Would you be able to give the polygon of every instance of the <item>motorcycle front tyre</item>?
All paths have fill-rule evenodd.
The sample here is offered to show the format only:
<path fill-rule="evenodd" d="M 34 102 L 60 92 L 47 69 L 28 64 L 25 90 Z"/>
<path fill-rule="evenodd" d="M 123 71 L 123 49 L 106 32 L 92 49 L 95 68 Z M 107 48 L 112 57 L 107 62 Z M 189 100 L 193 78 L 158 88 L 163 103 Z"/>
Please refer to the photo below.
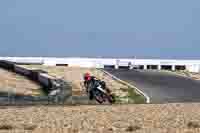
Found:
<path fill-rule="evenodd" d="M 116 102 L 115 97 L 113 95 L 109 95 L 111 96 L 108 96 L 108 99 L 109 103 L 113 104 L 114 103 Z"/>

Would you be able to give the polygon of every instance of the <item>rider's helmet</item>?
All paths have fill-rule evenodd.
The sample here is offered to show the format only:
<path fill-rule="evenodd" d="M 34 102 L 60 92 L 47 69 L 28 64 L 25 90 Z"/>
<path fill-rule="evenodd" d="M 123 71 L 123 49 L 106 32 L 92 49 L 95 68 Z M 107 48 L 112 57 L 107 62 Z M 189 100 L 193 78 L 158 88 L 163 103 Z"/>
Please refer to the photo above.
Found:
<path fill-rule="evenodd" d="M 91 77 L 90 73 L 85 73 L 84 76 L 84 80 L 87 81 L 91 79 Z"/>

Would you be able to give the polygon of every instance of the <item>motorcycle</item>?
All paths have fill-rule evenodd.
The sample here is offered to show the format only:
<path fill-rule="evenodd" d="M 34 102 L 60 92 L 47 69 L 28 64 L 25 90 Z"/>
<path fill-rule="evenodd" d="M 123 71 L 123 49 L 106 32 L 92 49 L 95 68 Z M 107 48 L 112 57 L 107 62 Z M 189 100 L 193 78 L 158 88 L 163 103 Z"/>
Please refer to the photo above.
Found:
<path fill-rule="evenodd" d="M 113 104 L 115 101 L 115 99 L 113 95 L 112 95 L 110 90 L 106 88 L 104 84 L 96 83 L 98 84 L 96 84 L 93 86 L 91 86 L 91 84 L 87 87 L 89 87 L 87 92 L 89 93 L 89 97 L 91 101 L 94 97 L 96 101 L 101 104 L 104 103 L 108 102 L 109 104 Z"/>

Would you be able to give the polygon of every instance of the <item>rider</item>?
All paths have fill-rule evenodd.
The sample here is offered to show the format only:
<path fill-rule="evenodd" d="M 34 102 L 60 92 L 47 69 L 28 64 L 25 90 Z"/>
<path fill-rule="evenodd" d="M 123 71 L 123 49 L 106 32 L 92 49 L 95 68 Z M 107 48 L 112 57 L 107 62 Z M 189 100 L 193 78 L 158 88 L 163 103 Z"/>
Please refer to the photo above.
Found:
<path fill-rule="evenodd" d="M 88 88 L 88 86 L 91 80 L 91 76 L 90 73 L 85 73 L 84 76 L 84 85 L 86 88 L 87 92 L 89 91 L 87 90 Z"/>
<path fill-rule="evenodd" d="M 88 93 L 88 89 L 91 89 L 89 91 L 90 95 L 90 99 L 92 99 L 93 95 L 93 92 L 91 92 L 95 89 L 96 89 L 97 86 L 101 85 L 104 90 L 106 87 L 106 86 L 105 82 L 100 80 L 95 77 L 90 75 L 90 73 L 85 73 L 84 76 L 84 84 L 86 88 L 87 93 Z"/>

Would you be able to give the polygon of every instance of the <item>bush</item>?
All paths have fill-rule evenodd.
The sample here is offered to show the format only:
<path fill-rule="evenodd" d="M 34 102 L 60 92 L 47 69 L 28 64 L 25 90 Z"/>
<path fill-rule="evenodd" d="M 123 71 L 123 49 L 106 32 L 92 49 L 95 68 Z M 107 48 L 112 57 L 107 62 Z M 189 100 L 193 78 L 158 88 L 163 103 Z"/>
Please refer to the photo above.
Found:
<path fill-rule="evenodd" d="M 187 124 L 188 128 L 200 128 L 200 125 L 196 122 L 190 122 Z"/>
<path fill-rule="evenodd" d="M 27 130 L 33 130 L 37 128 L 37 126 L 35 125 L 24 125 L 24 129 Z"/>
<path fill-rule="evenodd" d="M 132 132 L 138 130 L 140 130 L 142 128 L 138 126 L 130 126 L 125 130 L 128 132 Z"/>
<path fill-rule="evenodd" d="M 0 126 L 0 130 L 12 130 L 13 128 L 13 126 L 5 124 L 1 125 Z"/>

